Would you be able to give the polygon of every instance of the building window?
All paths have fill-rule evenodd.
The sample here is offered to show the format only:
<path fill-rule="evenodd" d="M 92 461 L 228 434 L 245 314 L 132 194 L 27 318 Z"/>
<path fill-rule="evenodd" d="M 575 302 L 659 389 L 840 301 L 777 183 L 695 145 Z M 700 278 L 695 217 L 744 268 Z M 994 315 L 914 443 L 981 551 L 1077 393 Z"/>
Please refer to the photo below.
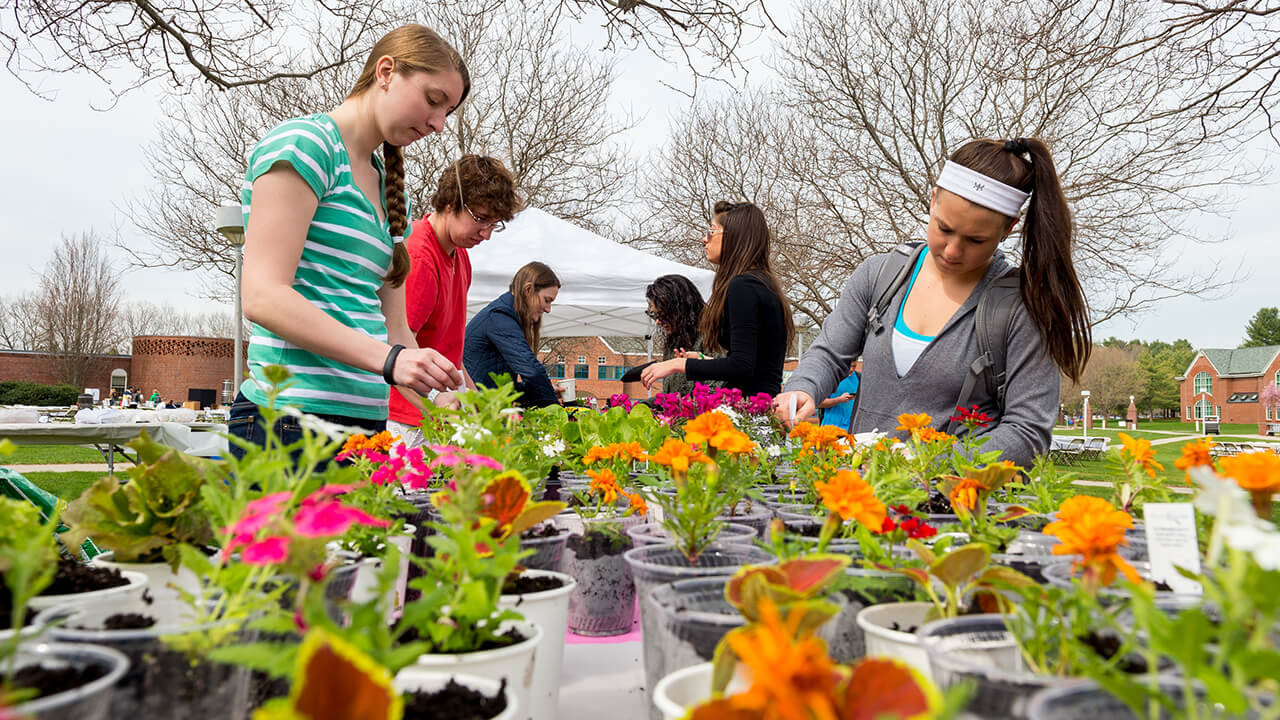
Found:
<path fill-rule="evenodd" d="M 550 378 L 561 379 L 565 378 L 565 367 L 563 363 L 557 363 L 559 364 L 545 365 L 547 373 Z"/>
<path fill-rule="evenodd" d="M 1188 418 L 1192 416 L 1192 410 L 1191 406 L 1186 406 L 1186 411 L 1184 417 L 1188 417 Z"/>
<path fill-rule="evenodd" d="M 123 391 L 127 384 L 127 374 L 125 370 L 117 368 L 112 370 L 110 378 L 110 392 L 118 391 Z"/>
<path fill-rule="evenodd" d="M 1212 379 L 1209 373 L 1205 372 L 1199 372 L 1194 379 L 1194 393 L 1199 394 L 1203 393 L 1212 394 Z"/>
<path fill-rule="evenodd" d="M 1280 370 L 1278 370 L 1275 375 L 1275 385 L 1280 388 Z"/>
<path fill-rule="evenodd" d="M 1195 404 L 1194 419 L 1202 419 L 1212 416 L 1213 407 L 1206 399 L 1202 398 Z"/>
<path fill-rule="evenodd" d="M 598 356 L 597 360 L 597 364 L 602 366 L 606 364 L 606 357 L 604 356 Z"/>
<path fill-rule="evenodd" d="M 586 361 L 586 356 L 580 354 L 577 358 L 577 363 L 580 364 L 584 364 L 588 361 Z"/>
<path fill-rule="evenodd" d="M 606 365 L 598 365 L 597 379 L 602 380 L 621 380 L 628 368 L 626 366 Z"/>
<path fill-rule="evenodd" d="M 584 363 L 575 365 L 574 377 L 577 379 L 589 379 L 589 366 Z"/>
<path fill-rule="evenodd" d="M 559 363 L 564 363 L 565 361 L 565 356 L 562 354 L 560 354 L 556 356 L 556 362 Z"/>

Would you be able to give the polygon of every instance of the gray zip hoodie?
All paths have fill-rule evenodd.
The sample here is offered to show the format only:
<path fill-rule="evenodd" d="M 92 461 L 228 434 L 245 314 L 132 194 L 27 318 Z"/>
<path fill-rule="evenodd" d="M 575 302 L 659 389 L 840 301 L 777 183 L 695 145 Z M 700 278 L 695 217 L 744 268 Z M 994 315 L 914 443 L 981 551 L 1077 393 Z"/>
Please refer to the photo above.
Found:
<path fill-rule="evenodd" d="M 875 430 L 894 433 L 901 413 L 929 413 L 935 428 L 946 429 L 970 365 L 978 355 L 975 321 L 976 305 L 986 287 L 1011 266 L 999 250 L 978 286 L 921 354 L 905 376 L 898 377 L 891 348 L 892 327 L 906 295 L 906 283 L 891 301 L 878 332 L 867 335 L 867 312 L 873 302 L 874 280 L 889 254 L 874 255 L 859 266 L 845 284 L 839 302 L 824 323 L 818 338 L 804 355 L 782 391 L 804 391 L 816 400 L 828 397 L 856 358 L 862 356 L 863 368 L 853 426 L 854 433 Z M 1043 347 L 1040 334 L 1019 299 L 1007 344 L 1007 373 L 1006 408 L 999 418 L 996 403 L 981 379 L 976 382 L 968 404 L 974 404 L 997 421 L 977 432 L 989 438 L 981 451 L 1000 449 L 1003 458 L 1028 467 L 1034 457 L 1047 450 L 1059 403 L 1060 371 Z"/>

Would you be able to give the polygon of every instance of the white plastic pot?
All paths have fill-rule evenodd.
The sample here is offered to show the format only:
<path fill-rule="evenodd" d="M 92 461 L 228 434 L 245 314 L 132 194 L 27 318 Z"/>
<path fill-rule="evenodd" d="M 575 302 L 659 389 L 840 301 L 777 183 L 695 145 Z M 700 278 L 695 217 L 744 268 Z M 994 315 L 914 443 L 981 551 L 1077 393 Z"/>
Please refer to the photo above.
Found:
<path fill-rule="evenodd" d="M 566 634 L 568 626 L 568 608 L 570 595 L 577 582 L 567 574 L 549 571 L 525 570 L 523 575 L 534 577 L 555 577 L 563 583 L 560 588 L 534 593 L 501 596 L 499 606 L 517 611 L 541 630 L 542 636 L 537 648 L 532 687 L 530 693 L 529 716 L 536 720 L 552 720 L 558 716 L 559 698 Z"/>
<path fill-rule="evenodd" d="M 409 566 L 409 556 L 416 529 L 413 525 L 405 525 L 403 533 L 386 539 L 400 551 L 400 566 L 395 585 L 389 592 L 387 603 L 389 615 L 387 620 L 394 620 L 402 613 L 407 585 Z M 359 565 L 350 597 L 354 603 L 363 603 L 372 600 L 377 589 L 377 575 L 381 569 L 380 562 L 377 558 L 367 558 L 359 561 Z"/>
<path fill-rule="evenodd" d="M 92 559 L 89 564 L 115 569 L 140 573 L 147 577 L 148 593 L 153 599 L 164 602 L 182 602 L 181 595 L 175 586 L 199 598 L 203 588 L 203 584 L 198 576 L 189 568 L 180 566 L 176 572 L 166 563 L 122 563 L 114 561 L 114 553 L 109 551 Z"/>
<path fill-rule="evenodd" d="M 526 639 L 519 643 L 503 648 L 466 653 L 438 654 L 425 654 L 418 658 L 417 665 L 422 668 L 451 675 L 459 673 L 466 673 L 497 681 L 505 678 L 515 698 L 516 717 L 528 718 L 537 650 L 544 632 L 532 622 L 524 621 L 511 623 Z"/>
<path fill-rule="evenodd" d="M 702 663 L 670 673 L 661 679 L 654 688 L 653 699 L 654 704 L 662 716 L 663 720 L 679 720 L 685 717 L 689 709 L 711 697 L 712 663 Z"/>
<path fill-rule="evenodd" d="M 924 625 L 926 616 L 933 605 L 926 602 L 885 603 L 867 607 L 858 613 L 856 620 L 859 627 L 864 631 L 867 656 L 891 657 L 902 661 L 917 669 L 927 678 L 932 678 L 928 656 L 915 633 L 892 629 L 895 623 L 900 628 L 918 628 Z"/>
<path fill-rule="evenodd" d="M 148 584 L 148 579 L 144 574 L 133 571 L 122 571 L 122 576 L 130 582 L 125 585 L 88 592 L 56 595 L 41 595 L 31 598 L 27 604 L 30 609 L 40 612 L 56 606 L 71 602 L 96 601 L 112 598 L 116 607 L 143 606 L 142 595 Z"/>

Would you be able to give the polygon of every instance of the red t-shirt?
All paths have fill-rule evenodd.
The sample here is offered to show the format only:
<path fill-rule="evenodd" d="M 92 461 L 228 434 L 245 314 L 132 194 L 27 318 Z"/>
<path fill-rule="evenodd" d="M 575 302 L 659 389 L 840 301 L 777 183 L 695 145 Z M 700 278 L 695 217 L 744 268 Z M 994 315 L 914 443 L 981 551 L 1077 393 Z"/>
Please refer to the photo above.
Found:
<path fill-rule="evenodd" d="M 466 249 L 455 248 L 452 258 L 443 252 L 427 216 L 415 223 L 405 246 L 411 258 L 411 269 L 405 283 L 407 319 L 410 330 L 414 332 L 419 347 L 436 349 L 456 366 L 461 367 L 466 320 L 466 299 L 472 276 L 472 270 Z M 389 419 L 414 426 L 421 423 L 421 413 L 393 389 L 390 395 Z"/>

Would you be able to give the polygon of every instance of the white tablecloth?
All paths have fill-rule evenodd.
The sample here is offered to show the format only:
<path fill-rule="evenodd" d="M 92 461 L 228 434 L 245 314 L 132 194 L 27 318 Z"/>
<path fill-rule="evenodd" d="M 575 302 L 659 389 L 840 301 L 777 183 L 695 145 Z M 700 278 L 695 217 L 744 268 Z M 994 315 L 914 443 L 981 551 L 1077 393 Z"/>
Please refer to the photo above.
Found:
<path fill-rule="evenodd" d="M 227 426 L 219 423 L 156 423 L 79 424 L 75 423 L 34 423 L 0 424 L 0 438 L 7 438 L 20 445 L 53 444 L 88 445 L 122 445 L 137 437 L 145 429 L 153 440 L 187 453 L 206 457 L 219 456 L 226 452 L 227 440 L 219 434 L 227 432 Z"/>
<path fill-rule="evenodd" d="M 648 710 L 641 642 L 633 641 L 607 644 L 566 644 L 561 686 L 559 720 L 648 720 Z"/>

